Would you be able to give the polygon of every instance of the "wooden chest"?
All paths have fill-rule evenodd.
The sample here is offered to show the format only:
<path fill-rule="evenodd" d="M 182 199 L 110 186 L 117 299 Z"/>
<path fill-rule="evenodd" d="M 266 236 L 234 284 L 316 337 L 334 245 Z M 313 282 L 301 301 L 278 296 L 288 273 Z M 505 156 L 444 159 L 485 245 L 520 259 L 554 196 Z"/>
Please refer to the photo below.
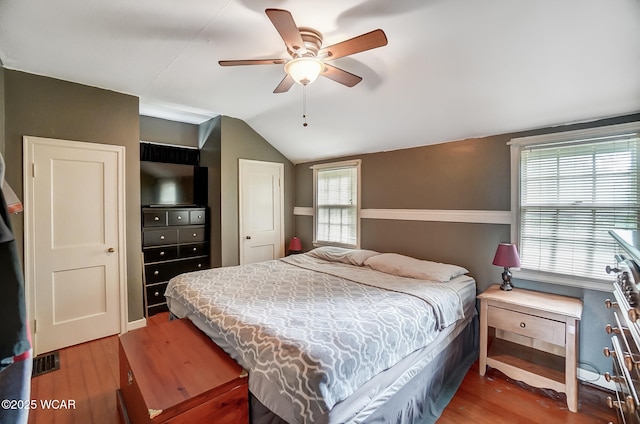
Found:
<path fill-rule="evenodd" d="M 128 332 L 120 336 L 119 347 L 120 375 L 120 388 L 117 393 L 118 409 L 123 423 L 183 423 L 214 422 L 218 424 L 248 423 L 248 397 L 247 374 L 241 367 L 188 320 L 174 320 Z"/>

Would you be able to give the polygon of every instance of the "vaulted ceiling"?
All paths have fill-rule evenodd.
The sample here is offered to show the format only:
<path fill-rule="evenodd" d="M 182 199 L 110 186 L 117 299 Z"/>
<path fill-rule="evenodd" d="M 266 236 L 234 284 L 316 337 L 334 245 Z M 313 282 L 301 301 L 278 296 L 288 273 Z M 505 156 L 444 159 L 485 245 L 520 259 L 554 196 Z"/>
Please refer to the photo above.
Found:
<path fill-rule="evenodd" d="M 636 0 L 395 0 L 327 0 L 323 1 L 251 0 L 0 0 L 0 59 L 6 67 L 139 96 L 142 114 L 198 123 L 218 114 L 241 118 L 293 162 L 396 149 L 589 120 L 640 111 L 640 2 Z M 303 126 L 303 89 L 297 84 L 286 93 L 272 94 L 285 74 L 282 65 L 221 67 L 218 60 L 276 58 L 289 59 L 282 39 L 265 13 L 265 8 L 289 9 L 298 26 L 311 27 L 323 33 L 325 47 L 381 27 L 386 33 L 389 45 L 335 60 L 331 64 L 364 78 L 352 89 L 323 77 L 306 88 L 306 111 L 308 126 Z"/>

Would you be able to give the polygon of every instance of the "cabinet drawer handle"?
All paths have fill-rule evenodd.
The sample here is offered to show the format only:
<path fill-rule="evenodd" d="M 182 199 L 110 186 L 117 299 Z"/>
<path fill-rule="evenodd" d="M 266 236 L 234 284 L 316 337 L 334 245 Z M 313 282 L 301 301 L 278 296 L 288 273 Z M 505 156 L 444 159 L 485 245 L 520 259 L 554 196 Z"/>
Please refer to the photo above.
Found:
<path fill-rule="evenodd" d="M 192 235 L 193 237 L 197 237 L 197 233 L 193 233 Z"/>
<path fill-rule="evenodd" d="M 161 220 L 160 219 L 159 216 L 154 216 L 154 220 L 157 221 Z"/>
<path fill-rule="evenodd" d="M 520 325 L 521 328 L 525 328 L 526 327 L 526 323 L 525 322 L 521 322 Z"/>
<path fill-rule="evenodd" d="M 154 272 L 155 277 L 156 276 L 159 275 L 159 271 L 157 270 L 155 271 Z"/>
<path fill-rule="evenodd" d="M 159 254 L 160 256 L 164 256 L 165 254 L 164 250 L 163 252 L 162 250 Z"/>
<path fill-rule="evenodd" d="M 160 240 L 164 240 L 165 238 L 164 234 L 163 236 L 162 234 L 160 237 Z"/>
<path fill-rule="evenodd" d="M 194 247 L 193 250 L 193 252 L 197 252 L 197 247 Z"/>

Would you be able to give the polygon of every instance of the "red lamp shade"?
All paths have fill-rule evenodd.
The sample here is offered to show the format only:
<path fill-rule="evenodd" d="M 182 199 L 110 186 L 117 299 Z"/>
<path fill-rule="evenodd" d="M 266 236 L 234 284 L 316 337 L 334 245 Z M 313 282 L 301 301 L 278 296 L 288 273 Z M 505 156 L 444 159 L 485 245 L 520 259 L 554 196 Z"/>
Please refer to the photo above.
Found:
<path fill-rule="evenodd" d="M 293 237 L 290 241 L 289 248 L 289 252 L 301 252 L 302 250 L 302 245 L 300 239 L 296 237 Z"/>
<path fill-rule="evenodd" d="M 521 264 L 516 245 L 507 243 L 500 243 L 496 251 L 495 256 L 493 260 L 493 265 L 501 266 L 506 268 L 513 267 L 517 268 L 521 266 Z"/>

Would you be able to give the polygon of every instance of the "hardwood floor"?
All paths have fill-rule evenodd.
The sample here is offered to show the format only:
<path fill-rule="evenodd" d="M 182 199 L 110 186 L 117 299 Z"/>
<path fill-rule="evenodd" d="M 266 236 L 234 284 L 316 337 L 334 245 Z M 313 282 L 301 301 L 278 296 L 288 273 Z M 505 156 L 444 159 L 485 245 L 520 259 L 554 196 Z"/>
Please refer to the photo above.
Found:
<path fill-rule="evenodd" d="M 519 423 L 523 424 L 554 423 L 576 424 L 604 423 L 615 422 L 615 415 L 606 405 L 604 399 L 607 393 L 580 383 L 579 412 L 574 414 L 568 410 L 564 395 L 524 387 L 520 384 L 509 380 L 496 370 L 489 370 L 484 377 L 479 377 L 477 361 L 469 371 L 457 393 L 440 418 L 437 424 L 455 424 L 471 422 L 481 424 Z M 60 350 L 60 370 L 41 375 L 32 379 L 32 399 L 37 400 L 38 408 L 30 411 L 29 424 L 66 423 L 101 424 L 118 423 L 115 393 L 118 386 L 118 336 L 113 336 Z M 41 400 L 72 400 L 66 404 L 74 408 L 46 409 L 41 407 Z M 148 321 L 148 325 L 154 325 L 166 319 L 166 315 L 157 315 Z"/>

